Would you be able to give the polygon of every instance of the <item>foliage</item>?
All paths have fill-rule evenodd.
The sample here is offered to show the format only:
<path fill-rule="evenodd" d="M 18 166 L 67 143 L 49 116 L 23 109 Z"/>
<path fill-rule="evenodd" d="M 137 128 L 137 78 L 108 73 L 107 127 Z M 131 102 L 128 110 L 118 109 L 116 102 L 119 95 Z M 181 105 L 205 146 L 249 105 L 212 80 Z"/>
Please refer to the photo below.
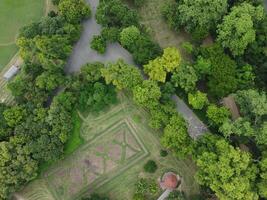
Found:
<path fill-rule="evenodd" d="M 128 89 L 132 90 L 135 87 L 142 83 L 142 77 L 140 72 L 136 67 L 128 65 L 123 60 L 119 60 L 115 63 L 109 63 L 107 67 L 102 69 L 101 70 L 102 75 L 105 79 L 107 84 L 108 84 L 112 83 L 114 86 L 120 90 L 123 89 Z"/>
<path fill-rule="evenodd" d="M 200 109 L 200 110 L 206 105 L 209 103 L 207 96 L 208 95 L 199 91 L 196 92 L 192 94 L 193 93 L 189 93 L 188 96 L 188 101 L 191 106 L 195 109 Z"/>
<path fill-rule="evenodd" d="M 81 22 L 82 19 L 90 17 L 91 13 L 90 7 L 86 4 L 84 0 L 60 0 L 58 7 L 59 11 L 61 14 L 68 22 L 76 24 Z"/>
<path fill-rule="evenodd" d="M 111 42 L 115 42 L 119 40 L 120 30 L 120 29 L 113 27 L 104 27 L 101 31 L 101 35 L 104 39 L 105 40 Z"/>
<path fill-rule="evenodd" d="M 213 139 L 208 142 L 214 142 L 208 144 L 211 149 L 207 149 L 200 153 L 197 157 L 197 164 L 198 168 L 197 177 L 197 181 L 202 185 L 209 186 L 215 193 L 218 198 L 223 199 L 249 199 L 247 200 L 259 199 L 255 191 L 253 186 L 256 176 L 257 171 L 256 167 L 252 162 L 251 156 L 247 153 L 234 148 L 223 139 Z"/>
<path fill-rule="evenodd" d="M 152 160 L 149 160 L 149 162 L 148 160 L 144 166 L 144 171 L 150 173 L 155 173 L 155 172 L 157 169 L 158 168 L 156 162 Z"/>
<path fill-rule="evenodd" d="M 161 149 L 160 152 L 160 156 L 162 157 L 166 157 L 168 154 L 169 153 L 165 150 Z"/>
<path fill-rule="evenodd" d="M 256 90 L 252 89 L 248 89 L 250 90 L 241 90 L 236 93 L 235 98 L 240 108 L 240 112 L 251 120 L 255 122 L 253 123 L 257 123 L 262 121 L 262 117 L 267 114 L 267 100 L 266 93 L 264 92 L 261 93 Z"/>
<path fill-rule="evenodd" d="M 149 76 L 151 80 L 159 81 L 164 83 L 166 79 L 167 73 L 173 72 L 177 70 L 178 69 L 181 62 L 181 56 L 178 50 L 179 49 L 177 49 L 173 47 L 169 47 L 164 49 L 163 54 L 162 56 L 155 59 L 151 61 L 146 65 L 144 65 L 144 70 Z"/>
<path fill-rule="evenodd" d="M 194 91 L 196 87 L 196 83 L 198 80 L 197 74 L 196 73 L 193 67 L 189 65 L 185 64 L 182 64 L 179 69 L 175 72 L 174 73 L 171 78 L 171 82 L 173 83 L 175 87 L 179 87 L 186 91 L 187 92 Z"/>
<path fill-rule="evenodd" d="M 249 44 L 255 41 L 255 33 L 254 22 L 263 20 L 264 8 L 261 6 L 255 7 L 248 3 L 243 3 L 238 6 L 234 6 L 229 14 L 224 17 L 222 24 L 218 26 L 218 40 L 224 48 L 229 48 L 234 56 L 242 55 Z"/>
<path fill-rule="evenodd" d="M 221 126 L 224 122 L 228 120 L 230 116 L 230 114 L 229 110 L 225 107 L 217 107 L 216 105 L 212 104 L 208 106 L 207 113 L 206 113 L 208 118 L 211 125 L 216 126 Z"/>
<path fill-rule="evenodd" d="M 4 104 L 1 104 L 0 102 L 0 142 L 4 140 L 8 139 L 9 135 L 10 137 L 12 133 L 10 127 L 8 125 L 3 113 L 4 113 L 5 110 L 9 108 L 9 107 Z"/>
<path fill-rule="evenodd" d="M 103 54 L 105 53 L 106 49 L 106 41 L 101 35 L 99 36 L 94 36 L 90 44 L 92 49 L 96 50 L 98 53 Z"/>
<path fill-rule="evenodd" d="M 227 0 L 215 0 L 217 1 L 209 0 L 200 0 L 196 1 L 184 0 L 169 5 L 164 8 L 163 14 L 167 20 L 168 24 L 176 29 L 176 30 L 183 26 L 188 32 L 195 34 L 200 34 L 202 39 L 210 30 L 214 30 L 217 24 L 221 19 L 223 15 L 227 12 Z"/>
<path fill-rule="evenodd" d="M 255 135 L 254 129 L 253 128 L 249 121 L 246 120 L 242 118 L 239 118 L 233 122 L 231 122 L 228 120 L 224 121 L 224 122 L 220 128 L 220 132 L 222 132 L 225 137 L 229 137 L 233 134 L 240 136 L 242 136 L 251 137 Z"/>
<path fill-rule="evenodd" d="M 188 134 L 187 129 L 187 125 L 183 118 L 177 114 L 174 114 L 167 125 L 164 129 L 164 131 L 163 135 L 161 139 L 163 146 L 173 151 L 176 155 L 180 157 L 184 157 L 192 152 L 192 140 Z"/>
<path fill-rule="evenodd" d="M 182 192 L 176 191 L 172 191 L 169 195 L 166 200 L 185 200 L 185 198 L 184 194 L 180 193 Z"/>
<path fill-rule="evenodd" d="M 218 97 L 223 97 L 233 92 L 237 89 L 238 85 L 237 70 L 237 66 L 234 60 L 232 60 L 229 56 L 225 54 L 223 50 L 220 46 L 216 44 L 210 47 L 202 49 L 201 52 L 202 57 L 200 62 L 202 62 L 201 66 L 197 65 L 197 66 L 201 75 L 208 72 L 208 82 L 209 92 L 215 96 Z"/>
<path fill-rule="evenodd" d="M 267 196 L 267 158 L 265 154 L 262 160 L 261 160 L 259 165 L 260 169 L 260 179 L 261 177 L 260 181 L 257 186 L 258 186 L 260 196 L 263 198 L 266 198 Z M 265 153 L 266 155 L 266 152 Z"/>
<path fill-rule="evenodd" d="M 156 182 L 152 179 L 150 179 L 140 178 L 135 185 L 136 185 L 136 189 L 135 193 L 133 197 L 134 200 L 141 200 L 150 199 L 154 199 L 156 198 L 155 194 L 156 195 L 158 191 L 158 186 Z"/>
<path fill-rule="evenodd" d="M 161 92 L 159 87 L 156 82 L 150 80 L 146 80 L 140 85 L 136 86 L 133 90 L 133 98 L 136 103 L 147 108 L 152 108 L 156 107 L 161 96 Z"/>
<path fill-rule="evenodd" d="M 133 47 L 135 43 L 139 38 L 141 33 L 140 33 L 139 29 L 135 26 L 130 26 L 128 27 L 123 29 L 120 34 L 120 41 L 122 45 L 123 46 L 128 49 L 132 49 L 132 45 Z"/>
<path fill-rule="evenodd" d="M 9 127 L 14 127 L 20 124 L 24 118 L 25 118 L 27 114 L 25 109 L 21 106 L 13 106 L 13 107 L 6 109 L 3 113 L 4 118 L 6 122 Z"/>
<path fill-rule="evenodd" d="M 109 85 L 106 85 L 100 82 L 96 82 L 91 84 L 92 83 L 85 84 L 82 86 L 80 90 L 79 107 L 82 110 L 88 110 L 92 112 L 98 112 L 106 107 L 110 104 L 112 104 L 116 103 L 117 99 L 116 97 L 116 93 L 113 86 Z"/>
<path fill-rule="evenodd" d="M 101 71 L 104 67 L 104 64 L 100 62 L 95 62 L 93 63 L 88 63 L 83 66 L 82 65 L 81 72 L 81 77 L 83 82 L 88 82 L 92 83 L 98 81 L 102 78 Z"/>
<path fill-rule="evenodd" d="M 97 9 L 96 16 L 97 23 L 100 24 L 105 27 L 111 27 L 124 28 L 133 25 L 138 27 L 138 17 L 136 11 L 130 9 L 120 1 L 118 0 L 101 0 L 99 5 Z"/>

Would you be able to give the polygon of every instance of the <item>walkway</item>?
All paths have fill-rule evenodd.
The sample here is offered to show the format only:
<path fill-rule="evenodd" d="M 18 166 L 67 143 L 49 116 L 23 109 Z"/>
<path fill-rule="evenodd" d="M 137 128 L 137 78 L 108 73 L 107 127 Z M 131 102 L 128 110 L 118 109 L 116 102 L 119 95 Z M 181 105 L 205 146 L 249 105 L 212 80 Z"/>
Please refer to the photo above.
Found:
<path fill-rule="evenodd" d="M 85 0 L 90 4 L 92 11 L 92 17 L 88 20 L 83 23 L 83 27 L 84 29 L 80 39 L 74 47 L 73 53 L 71 55 L 66 66 L 65 71 L 68 73 L 79 71 L 82 66 L 87 63 L 90 62 L 100 61 L 105 63 L 111 61 L 115 62 L 120 58 L 124 59 L 125 62 L 129 64 L 134 64 L 132 56 L 128 51 L 123 48 L 117 43 L 108 44 L 106 53 L 102 55 L 97 53 L 96 51 L 90 48 L 90 42 L 93 38 L 94 35 L 99 35 L 101 31 L 101 25 L 96 23 L 95 15 L 99 0 Z"/>
<path fill-rule="evenodd" d="M 96 23 L 95 16 L 97 5 L 98 7 L 99 0 L 85 0 L 91 5 L 92 11 L 92 18 L 85 21 L 83 24 L 84 29 L 80 39 L 75 46 L 73 51 L 71 55 L 65 68 L 65 71 L 68 73 L 79 71 L 81 67 L 85 64 L 89 62 L 101 61 L 102 62 L 114 62 L 121 58 L 127 63 L 134 65 L 134 62 L 131 54 L 117 43 L 108 45 L 106 53 L 103 55 L 98 54 L 98 53 L 90 48 L 90 42 L 94 35 L 98 35 L 101 30 L 101 26 Z M 177 106 L 177 111 L 181 113 L 181 114 L 189 124 L 189 130 L 190 136 L 194 139 L 208 131 L 207 127 L 199 120 L 199 119 L 187 105 L 178 97 L 174 96 L 174 100 Z"/>

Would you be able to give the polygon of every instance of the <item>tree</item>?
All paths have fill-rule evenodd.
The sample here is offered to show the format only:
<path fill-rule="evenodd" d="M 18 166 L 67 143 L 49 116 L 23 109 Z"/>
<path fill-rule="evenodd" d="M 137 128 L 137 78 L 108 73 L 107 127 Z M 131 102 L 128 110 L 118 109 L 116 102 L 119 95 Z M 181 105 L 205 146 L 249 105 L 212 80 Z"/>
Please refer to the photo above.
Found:
<path fill-rule="evenodd" d="M 197 30 L 203 29 L 207 34 L 209 30 L 210 30 L 214 29 L 225 13 L 227 13 L 227 6 L 228 8 L 227 0 L 200 0 L 196 1 L 184 0 L 178 3 L 177 10 L 180 16 L 179 20 L 182 26 L 185 26 L 185 29 L 191 33 L 195 32 Z"/>
<path fill-rule="evenodd" d="M 101 79 L 102 78 L 101 71 L 104 67 L 104 64 L 100 62 L 95 62 L 93 63 L 89 63 L 82 66 L 81 71 L 81 75 L 84 82 L 92 82 L 92 83 L 97 81 Z"/>
<path fill-rule="evenodd" d="M 206 105 L 209 103 L 207 96 L 208 95 L 199 91 L 196 92 L 192 94 L 193 93 L 189 93 L 188 96 L 188 101 L 191 106 L 195 109 L 200 109 L 200 110 Z"/>
<path fill-rule="evenodd" d="M 267 122 L 263 122 L 263 123 L 258 130 L 257 134 L 255 135 L 257 144 L 264 145 L 266 145 L 267 143 Z"/>
<path fill-rule="evenodd" d="M 224 121 L 222 125 L 219 130 L 221 132 L 222 132 L 225 137 L 229 137 L 233 134 L 239 136 L 247 137 L 251 137 L 255 136 L 255 132 L 250 122 L 245 119 L 244 119 L 240 117 L 241 118 L 239 118 L 232 122 L 229 120 Z"/>
<path fill-rule="evenodd" d="M 217 107 L 216 105 L 212 104 L 209 107 L 208 105 L 207 113 L 206 113 L 208 118 L 211 125 L 220 127 L 224 122 L 228 120 L 230 116 L 230 114 L 229 110 L 225 107 Z"/>
<path fill-rule="evenodd" d="M 193 143 L 187 131 L 187 125 L 183 118 L 177 114 L 174 114 L 170 119 L 169 123 L 167 125 L 164 129 L 163 135 L 161 139 L 161 141 L 164 147 L 169 149 L 173 151 L 176 155 L 180 157 L 184 157 L 187 155 L 192 153 Z"/>
<path fill-rule="evenodd" d="M 260 167 L 260 178 L 261 178 L 259 183 L 257 184 L 259 191 L 260 196 L 263 198 L 267 198 L 267 161 L 266 152 L 264 152 L 264 156 L 262 160 L 261 160 L 259 165 Z"/>
<path fill-rule="evenodd" d="M 12 133 L 12 131 L 9 127 L 5 118 L 4 117 L 4 111 L 9 108 L 9 107 L 4 104 L 0 103 L 0 142 L 4 140 L 8 139 L 9 135 L 10 137 Z"/>
<path fill-rule="evenodd" d="M 197 58 L 196 65 L 195 63 L 194 67 L 199 77 L 201 77 L 201 78 L 211 74 L 211 70 L 212 66 L 211 61 L 208 59 L 203 58 L 202 56 L 198 56 Z"/>
<path fill-rule="evenodd" d="M 179 49 L 177 49 L 173 47 L 168 47 L 163 50 L 163 54 L 162 56 L 150 61 L 149 62 L 147 65 L 144 65 L 144 70 L 149 76 L 151 80 L 159 81 L 164 83 L 166 79 L 167 73 L 173 72 L 177 70 L 178 69 L 181 62 L 181 56 L 178 50 Z"/>
<path fill-rule="evenodd" d="M 136 12 L 136 11 L 130 9 L 124 4 L 121 1 L 117 0 L 102 0 L 99 5 L 97 9 L 96 16 L 97 23 L 100 24 L 105 27 L 112 27 L 123 28 L 128 27 L 132 25 L 138 27 L 138 16 Z"/>
<path fill-rule="evenodd" d="M 262 6 L 255 7 L 248 3 L 243 3 L 239 5 L 232 8 L 230 13 L 223 18 L 223 23 L 218 26 L 218 40 L 224 48 L 229 48 L 234 56 L 243 55 L 245 50 L 249 44 L 255 41 L 255 32 L 254 23 L 263 19 L 264 9 Z"/>
<path fill-rule="evenodd" d="M 240 112 L 244 115 L 250 118 L 255 124 L 262 121 L 262 117 L 267 114 L 267 100 L 266 93 L 264 92 L 261 93 L 256 90 L 250 89 L 248 90 L 241 90 L 236 93 L 234 97 L 238 104 L 240 108 Z"/>
<path fill-rule="evenodd" d="M 187 93 L 191 91 L 195 90 L 196 86 L 196 82 L 198 81 L 198 78 L 196 73 L 193 67 L 189 65 L 185 64 L 184 64 L 175 72 L 174 72 L 171 78 L 171 82 L 173 83 L 175 87 L 179 87 L 186 91 Z"/>
<path fill-rule="evenodd" d="M 0 164 L 1 168 L 0 173 L 0 199 L 8 199 L 9 194 L 20 188 L 19 187 L 23 184 L 33 179 L 37 176 L 37 162 L 32 159 L 29 154 L 27 150 L 20 145 L 13 144 L 9 142 L 0 142 Z"/>
<path fill-rule="evenodd" d="M 98 36 L 93 36 L 93 38 L 91 42 L 90 43 L 91 48 L 97 51 L 98 53 L 103 54 L 105 53 L 107 44 L 106 45 L 106 40 L 100 35 Z"/>
<path fill-rule="evenodd" d="M 77 24 L 81 22 L 82 20 L 91 16 L 91 11 L 90 7 L 86 4 L 84 0 L 60 0 L 58 7 L 60 14 L 70 23 Z"/>
<path fill-rule="evenodd" d="M 132 90 L 135 87 L 142 83 L 142 77 L 141 73 L 136 67 L 128 65 L 124 61 L 120 59 L 115 63 L 109 63 L 107 67 L 102 69 L 101 70 L 102 75 L 105 79 L 107 84 L 111 83 L 115 86 L 120 90 L 124 89 L 128 89 Z"/>
<path fill-rule="evenodd" d="M 213 149 L 201 152 L 197 157 L 197 161 L 196 161 L 198 168 L 197 176 L 196 177 L 198 182 L 202 185 L 208 186 L 215 192 L 216 196 L 220 199 L 245 199 L 250 200 L 259 199 L 255 191 L 254 184 L 255 179 L 257 170 L 255 165 L 252 163 L 252 159 L 250 155 L 246 152 L 236 149 L 229 144 L 223 139 L 209 141 L 214 141 L 214 143 L 208 145 Z"/>
<path fill-rule="evenodd" d="M 134 100 L 137 104 L 147 108 L 152 108 L 156 107 L 159 103 L 159 100 L 161 96 L 161 92 L 159 87 L 156 82 L 149 80 L 144 80 L 143 83 L 133 88 L 133 98 Z"/>
<path fill-rule="evenodd" d="M 21 106 L 13 106 L 13 107 L 6 109 L 3 113 L 3 115 L 6 121 L 7 125 L 11 127 L 15 127 L 17 125 L 21 122 L 23 121 L 27 114 L 25 109 Z"/>
<path fill-rule="evenodd" d="M 151 160 L 147 161 L 147 162 L 144 166 L 144 171 L 150 173 L 155 173 L 155 172 L 157 169 L 158 168 L 156 162 L 152 160 Z"/>
<path fill-rule="evenodd" d="M 65 77 L 60 73 L 53 73 L 46 71 L 36 78 L 36 86 L 42 89 L 46 89 L 48 91 L 54 90 L 55 89 L 63 83 L 64 83 L 64 79 Z"/>
<path fill-rule="evenodd" d="M 128 49 L 133 49 L 134 43 L 135 45 L 135 41 L 139 39 L 141 33 L 140 33 L 139 29 L 135 26 L 132 26 L 125 28 L 121 31 L 120 36 L 120 41 L 122 45 L 123 46 L 127 48 Z"/>
<path fill-rule="evenodd" d="M 222 97 L 226 96 L 230 93 L 235 92 L 238 86 L 238 77 L 237 65 L 235 61 L 231 59 L 228 55 L 226 55 L 221 47 L 217 44 L 214 45 L 210 47 L 200 49 L 200 54 L 204 60 L 203 60 L 206 66 L 207 64 L 207 69 L 203 71 L 204 70 L 200 70 L 200 74 L 204 74 L 201 72 L 208 72 L 208 84 L 209 92 L 215 96 L 216 97 Z M 209 72 L 207 71 L 210 70 Z"/>

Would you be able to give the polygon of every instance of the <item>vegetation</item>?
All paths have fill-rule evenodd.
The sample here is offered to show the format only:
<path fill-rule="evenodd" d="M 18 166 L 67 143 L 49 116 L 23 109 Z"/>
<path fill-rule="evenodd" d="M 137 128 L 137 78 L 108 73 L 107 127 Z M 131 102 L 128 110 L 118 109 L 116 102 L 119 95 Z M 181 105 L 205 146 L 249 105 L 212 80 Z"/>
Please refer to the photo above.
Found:
<path fill-rule="evenodd" d="M 157 169 L 158 168 L 156 162 L 152 160 L 151 160 L 147 161 L 147 162 L 144 166 L 144 171 L 150 173 L 154 173 Z"/>

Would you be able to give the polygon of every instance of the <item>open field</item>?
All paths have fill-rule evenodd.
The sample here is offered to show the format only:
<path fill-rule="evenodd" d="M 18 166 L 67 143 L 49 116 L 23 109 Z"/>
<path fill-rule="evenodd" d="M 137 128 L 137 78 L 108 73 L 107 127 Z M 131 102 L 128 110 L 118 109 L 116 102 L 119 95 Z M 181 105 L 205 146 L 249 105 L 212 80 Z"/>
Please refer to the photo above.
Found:
<path fill-rule="evenodd" d="M 17 50 L 15 44 L 15 40 L 17 36 L 19 29 L 23 26 L 33 21 L 36 21 L 41 18 L 45 12 L 45 0 L 21 0 L 17 1 L 7 0 L 0 0 L 0 23 L 2 28 L 0 35 L 0 71 L 4 67 L 15 54 Z"/>
<path fill-rule="evenodd" d="M 162 10 L 163 6 L 169 2 L 175 1 L 173 0 L 146 0 L 143 6 L 140 6 L 142 7 L 138 9 L 139 14 L 141 18 L 141 23 L 145 26 L 147 30 L 155 41 L 163 48 L 168 47 L 175 47 L 179 49 L 184 55 L 184 57 L 189 56 L 184 53 L 182 47 L 181 49 L 181 44 L 186 41 L 190 41 L 190 36 L 186 33 L 182 31 L 179 33 L 176 32 L 170 28 L 164 19 L 162 15 Z"/>
<path fill-rule="evenodd" d="M 156 180 L 165 172 L 171 170 L 176 172 L 182 176 L 183 181 L 182 188 L 188 196 L 199 193 L 199 188 L 194 179 L 195 168 L 193 163 L 189 160 L 180 160 L 170 155 L 164 158 L 159 155 L 161 147 L 159 140 L 160 133 L 153 130 L 148 127 L 147 114 L 145 111 L 135 106 L 129 98 L 121 92 L 119 95 L 120 103 L 97 115 L 89 114 L 78 112 L 80 117 L 83 121 L 80 128 L 80 135 L 84 142 L 78 149 L 64 159 L 55 163 L 51 166 L 41 175 L 40 179 L 34 181 L 18 194 L 26 200 L 72 200 L 88 194 L 93 191 L 102 194 L 106 194 L 115 200 L 131 200 L 134 190 L 134 185 L 138 177 L 150 177 Z M 143 172 L 143 166 L 146 161 L 152 159 L 158 163 L 158 169 L 155 174 L 148 174 Z"/>

